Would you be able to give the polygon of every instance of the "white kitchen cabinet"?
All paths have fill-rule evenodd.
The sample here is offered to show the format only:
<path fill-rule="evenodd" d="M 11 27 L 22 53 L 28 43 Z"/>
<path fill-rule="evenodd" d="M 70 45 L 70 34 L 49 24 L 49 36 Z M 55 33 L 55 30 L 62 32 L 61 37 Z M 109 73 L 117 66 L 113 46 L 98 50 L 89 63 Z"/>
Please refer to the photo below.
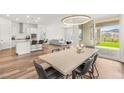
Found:
<path fill-rule="evenodd" d="M 11 30 L 12 28 L 11 35 L 13 36 L 17 36 L 15 35 L 19 34 L 19 23 L 13 22 L 11 24 Z"/>
<path fill-rule="evenodd" d="M 30 41 L 28 40 L 17 40 L 16 43 L 16 54 L 20 55 L 28 53 L 30 53 Z"/>
<path fill-rule="evenodd" d="M 34 51 L 43 50 L 42 45 L 43 44 L 37 44 L 35 45 L 31 45 L 31 51 Z"/>
<path fill-rule="evenodd" d="M 1 19 L 0 17 L 0 40 L 1 50 L 9 48 L 11 48 L 11 21 L 5 20 L 7 19 Z"/>

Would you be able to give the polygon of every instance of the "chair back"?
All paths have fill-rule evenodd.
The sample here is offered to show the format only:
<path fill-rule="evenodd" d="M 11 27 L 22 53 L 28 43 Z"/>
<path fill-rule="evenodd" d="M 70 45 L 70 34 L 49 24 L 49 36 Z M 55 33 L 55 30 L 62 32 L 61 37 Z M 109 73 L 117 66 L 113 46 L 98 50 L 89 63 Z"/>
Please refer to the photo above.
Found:
<path fill-rule="evenodd" d="M 67 41 L 66 44 L 72 44 L 72 41 Z"/>
<path fill-rule="evenodd" d="M 39 79 L 48 79 L 47 73 L 46 72 L 43 68 L 42 65 L 40 65 L 35 62 L 33 62 L 36 70 L 39 77 Z"/>
<path fill-rule="evenodd" d="M 52 49 L 52 53 L 60 51 L 60 49 L 58 48 L 54 49 Z"/>
<path fill-rule="evenodd" d="M 39 44 L 43 44 L 44 42 L 44 40 L 39 40 Z"/>
<path fill-rule="evenodd" d="M 92 58 L 88 59 L 84 64 L 84 67 L 81 73 L 83 75 L 87 73 L 91 67 L 93 63 L 94 59 Z"/>
<path fill-rule="evenodd" d="M 37 40 L 32 40 L 31 44 L 34 45 L 38 44 L 37 43 Z"/>

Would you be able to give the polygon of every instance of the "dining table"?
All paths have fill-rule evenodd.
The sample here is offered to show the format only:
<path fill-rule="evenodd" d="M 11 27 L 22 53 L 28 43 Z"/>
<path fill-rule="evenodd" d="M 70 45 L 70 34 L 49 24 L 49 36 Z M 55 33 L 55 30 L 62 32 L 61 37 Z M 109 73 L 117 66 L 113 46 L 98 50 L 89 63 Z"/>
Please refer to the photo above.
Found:
<path fill-rule="evenodd" d="M 76 47 L 72 47 L 72 48 L 67 49 L 56 52 L 43 55 L 40 55 L 39 58 L 44 61 L 48 63 L 50 65 L 55 69 L 61 73 L 66 76 L 72 74 L 72 78 L 75 78 L 73 74 L 73 72 L 76 68 L 82 64 L 93 55 L 99 51 L 99 49 L 93 48 L 87 48 L 83 49 L 83 50 L 82 52 L 78 52 Z"/>

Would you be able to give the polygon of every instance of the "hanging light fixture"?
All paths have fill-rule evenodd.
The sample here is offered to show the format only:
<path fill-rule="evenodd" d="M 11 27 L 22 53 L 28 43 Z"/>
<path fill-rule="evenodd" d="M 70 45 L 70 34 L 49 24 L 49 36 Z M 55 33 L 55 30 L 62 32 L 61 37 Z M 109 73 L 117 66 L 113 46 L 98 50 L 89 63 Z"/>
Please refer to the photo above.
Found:
<path fill-rule="evenodd" d="M 91 17 L 90 17 L 86 15 L 70 15 L 72 16 L 68 16 L 62 19 L 61 22 L 66 25 L 79 25 L 84 24 L 92 20 Z"/>
<path fill-rule="evenodd" d="M 61 22 L 64 24 L 64 27 L 70 27 L 74 28 L 72 27 L 77 26 L 85 24 L 91 21 L 94 23 L 92 24 L 93 26 L 92 25 L 93 31 L 93 46 L 95 46 L 96 45 L 95 40 L 95 35 L 96 37 L 95 30 L 95 20 L 89 16 L 85 15 L 72 15 L 62 18 Z"/>

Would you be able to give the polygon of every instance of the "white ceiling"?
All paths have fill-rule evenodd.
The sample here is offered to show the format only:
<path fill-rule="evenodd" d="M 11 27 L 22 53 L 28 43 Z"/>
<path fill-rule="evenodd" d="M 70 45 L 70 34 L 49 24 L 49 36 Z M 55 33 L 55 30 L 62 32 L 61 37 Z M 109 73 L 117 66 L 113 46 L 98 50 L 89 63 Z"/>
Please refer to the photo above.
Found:
<path fill-rule="evenodd" d="M 71 15 L 69 14 L 14 14 L 8 15 L 4 14 L 0 14 L 0 17 L 2 17 L 10 20 L 24 23 L 37 24 L 47 25 L 54 24 L 61 24 L 61 19 L 65 17 Z M 87 15 L 95 19 L 96 20 L 107 18 L 119 16 L 120 15 L 114 14 L 89 14 Z"/>

